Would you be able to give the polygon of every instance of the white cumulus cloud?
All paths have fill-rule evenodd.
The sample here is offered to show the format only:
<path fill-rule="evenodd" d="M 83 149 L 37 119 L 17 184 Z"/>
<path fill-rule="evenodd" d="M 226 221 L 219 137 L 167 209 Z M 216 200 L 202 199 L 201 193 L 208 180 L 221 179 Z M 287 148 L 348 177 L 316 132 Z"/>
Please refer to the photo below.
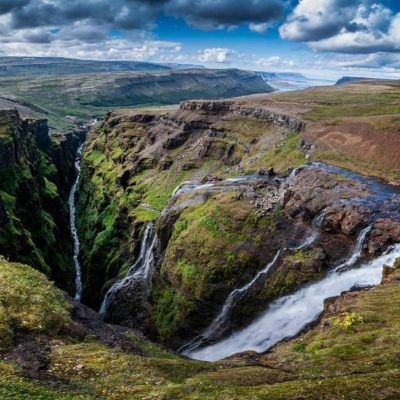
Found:
<path fill-rule="evenodd" d="M 197 57 L 200 62 L 209 63 L 230 63 L 231 61 L 231 57 L 233 56 L 234 52 L 234 51 L 228 48 L 207 48 L 198 52 L 198 56 Z"/>

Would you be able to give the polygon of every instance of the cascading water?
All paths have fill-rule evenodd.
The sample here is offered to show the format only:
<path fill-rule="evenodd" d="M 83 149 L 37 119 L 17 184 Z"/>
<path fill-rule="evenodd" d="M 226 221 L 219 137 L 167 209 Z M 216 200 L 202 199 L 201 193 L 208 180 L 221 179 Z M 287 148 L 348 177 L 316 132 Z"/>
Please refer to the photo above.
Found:
<path fill-rule="evenodd" d="M 359 268 L 334 270 L 320 281 L 312 283 L 300 289 L 296 292 L 278 299 L 272 303 L 264 314 L 244 329 L 213 345 L 185 354 L 195 359 L 213 361 L 241 352 L 251 350 L 263 352 L 281 340 L 295 336 L 302 329 L 317 318 L 323 310 L 324 299 L 340 295 L 343 291 L 347 291 L 354 287 L 365 287 L 378 284 L 381 279 L 383 265 L 393 265 L 395 261 L 400 255 L 400 245 L 395 245 L 382 255 L 372 261 L 363 263 Z M 355 263 L 360 247 L 356 245 L 349 259 Z M 366 228 L 360 233 L 357 243 L 362 243 L 366 235 Z"/>
<path fill-rule="evenodd" d="M 221 331 L 239 300 L 243 298 L 250 288 L 263 276 L 267 275 L 270 270 L 276 263 L 281 253 L 280 249 L 275 255 L 272 261 L 266 265 L 266 267 L 257 273 L 254 278 L 243 287 L 233 290 L 228 297 L 223 306 L 221 311 L 204 333 L 194 339 L 189 343 L 180 348 L 179 351 L 183 354 L 189 354 L 193 351 L 213 338 L 217 333 Z"/>
<path fill-rule="evenodd" d="M 311 226 L 311 230 L 310 234 L 305 237 L 304 241 L 300 244 L 298 246 L 289 248 L 289 250 L 294 251 L 304 250 L 305 249 L 312 245 L 320 236 L 320 229 L 324 220 L 326 215 L 326 211 L 322 210 L 314 219 L 312 222 Z"/>
<path fill-rule="evenodd" d="M 215 344 L 204 347 L 204 342 L 192 347 L 193 341 L 183 348 L 184 354 L 192 358 L 211 361 L 220 359 L 242 351 L 251 350 L 263 352 L 281 340 L 292 337 L 308 324 L 316 319 L 323 309 L 324 300 L 329 297 L 335 296 L 354 287 L 372 286 L 380 282 L 383 264 L 393 264 L 394 260 L 400 256 L 400 244 L 396 245 L 381 256 L 369 262 L 360 263 L 364 242 L 372 226 L 368 226 L 361 231 L 355 242 L 353 250 L 347 260 L 333 269 L 324 279 L 307 285 L 290 295 L 285 296 L 274 301 L 261 316 L 248 326 Z M 287 179 L 292 179 L 305 169 L 318 169 L 331 173 L 339 174 L 365 186 L 367 195 L 351 199 L 343 199 L 344 204 L 351 202 L 367 207 L 373 212 L 371 223 L 382 217 L 388 217 L 394 220 L 400 220 L 400 214 L 397 206 L 400 195 L 400 191 L 398 187 L 387 185 L 374 178 L 366 177 L 357 173 L 321 163 L 311 163 L 294 170 Z M 309 236 L 298 246 L 289 250 L 298 250 L 309 246 L 319 235 L 319 229 L 313 229 Z M 321 228 L 326 214 L 323 210 L 314 220 L 312 224 L 314 228 Z"/>
<path fill-rule="evenodd" d="M 151 282 L 155 260 L 155 256 L 154 251 L 157 244 L 157 236 L 154 231 L 154 223 L 150 223 L 146 226 L 141 246 L 140 253 L 138 258 L 134 264 L 130 268 L 124 278 L 113 284 L 106 294 L 99 310 L 99 313 L 104 316 L 107 314 L 107 310 L 117 292 L 122 288 L 134 280 L 139 280 L 144 283 L 148 292 L 151 290 Z"/>
<path fill-rule="evenodd" d="M 82 292 L 81 266 L 79 261 L 80 243 L 79 238 L 76 227 L 75 212 L 75 196 L 77 187 L 79 182 L 81 170 L 81 158 L 83 143 L 79 148 L 77 152 L 77 157 L 75 161 L 75 168 L 77 172 L 76 179 L 72 187 L 69 197 L 70 225 L 71 233 L 74 245 L 73 260 L 75 268 L 75 285 L 76 289 L 75 294 L 75 300 L 80 301 Z"/>
<path fill-rule="evenodd" d="M 333 271 L 333 272 L 337 272 L 344 271 L 354 266 L 361 256 L 363 247 L 366 237 L 370 231 L 372 227 L 373 226 L 368 226 L 361 231 L 356 241 L 353 252 L 350 258 L 343 263 L 336 267 Z"/>

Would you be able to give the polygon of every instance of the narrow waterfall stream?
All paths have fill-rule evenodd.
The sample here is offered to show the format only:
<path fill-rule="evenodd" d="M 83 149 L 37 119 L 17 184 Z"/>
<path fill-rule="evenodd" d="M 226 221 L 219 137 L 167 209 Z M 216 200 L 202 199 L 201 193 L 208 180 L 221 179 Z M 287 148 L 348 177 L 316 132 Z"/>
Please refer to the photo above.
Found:
<path fill-rule="evenodd" d="M 343 272 L 337 271 L 330 274 L 320 281 L 308 285 L 290 295 L 285 296 L 274 301 L 260 317 L 244 329 L 234 333 L 229 337 L 215 344 L 186 354 L 192 358 L 201 360 L 214 361 L 227 357 L 236 353 L 252 350 L 262 353 L 281 340 L 295 336 L 302 329 L 317 318 L 323 310 L 324 300 L 328 298 L 340 295 L 343 291 L 347 291 L 356 286 L 361 287 L 370 286 L 379 284 L 382 274 L 383 265 L 393 265 L 395 261 L 400 255 L 400 245 L 396 245 L 381 256 L 370 262 L 363 263 L 360 267 L 347 270 Z"/>
<path fill-rule="evenodd" d="M 270 270 L 278 260 L 281 253 L 280 249 L 275 255 L 271 262 L 268 263 L 265 268 L 258 272 L 252 280 L 242 287 L 232 291 L 225 302 L 220 313 L 202 335 L 198 336 L 189 343 L 181 347 L 178 351 L 186 355 L 190 355 L 193 351 L 201 346 L 214 337 L 216 333 L 223 329 L 224 325 L 238 302 L 261 277 L 267 275 Z"/>
<path fill-rule="evenodd" d="M 69 205 L 70 217 L 70 225 L 71 233 L 74 245 L 73 260 L 75 268 L 75 300 L 80 301 L 82 293 L 82 289 L 81 266 L 79 260 L 80 244 L 79 237 L 77 232 L 75 216 L 75 196 L 77 187 L 79 182 L 81 170 L 81 159 L 83 143 L 79 148 L 77 152 L 77 157 L 75 161 L 75 168 L 77 172 L 76 178 L 71 190 L 68 201 Z"/>
<path fill-rule="evenodd" d="M 100 315 L 106 316 L 108 308 L 117 292 L 123 287 L 127 285 L 134 280 L 141 280 L 145 285 L 147 291 L 150 291 L 151 286 L 151 282 L 155 259 L 154 251 L 157 244 L 157 235 L 155 234 L 154 223 L 150 223 L 146 226 L 141 246 L 140 253 L 135 263 L 130 268 L 124 278 L 114 283 L 107 292 L 101 305 L 99 311 Z"/>

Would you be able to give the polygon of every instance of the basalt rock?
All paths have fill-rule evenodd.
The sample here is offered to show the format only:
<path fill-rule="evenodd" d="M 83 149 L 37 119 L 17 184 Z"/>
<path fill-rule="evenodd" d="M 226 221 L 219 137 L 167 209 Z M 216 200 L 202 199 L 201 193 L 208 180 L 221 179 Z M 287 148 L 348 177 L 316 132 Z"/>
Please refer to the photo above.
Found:
<path fill-rule="evenodd" d="M 341 232 L 348 236 L 353 235 L 360 230 L 361 227 L 366 226 L 372 213 L 370 209 L 354 206 L 356 205 L 340 205 L 338 206 L 332 206 L 325 209 L 324 229 L 335 232 Z"/>
<path fill-rule="evenodd" d="M 244 117 L 260 119 L 272 124 L 289 129 L 296 132 L 301 132 L 305 127 L 305 123 L 297 118 L 294 118 L 288 115 L 278 113 L 262 108 L 241 106 L 232 101 L 186 101 L 181 104 L 180 109 L 183 111 L 190 111 L 206 115 L 213 114 L 215 115 L 220 114 Z"/>
<path fill-rule="evenodd" d="M 369 235 L 368 248 L 369 252 L 373 254 L 379 253 L 384 250 L 389 246 L 400 242 L 400 224 L 387 218 L 381 218 L 376 221 Z"/>
<path fill-rule="evenodd" d="M 333 175 L 318 169 L 302 170 L 294 176 L 289 178 L 287 183 L 282 186 L 285 191 L 284 197 L 285 209 L 287 213 L 293 217 L 301 213 L 306 213 L 314 217 L 318 212 L 331 206 L 339 200 L 358 196 L 362 197 L 368 195 L 365 188 L 362 184 L 352 181 L 343 179 L 339 180 Z"/>

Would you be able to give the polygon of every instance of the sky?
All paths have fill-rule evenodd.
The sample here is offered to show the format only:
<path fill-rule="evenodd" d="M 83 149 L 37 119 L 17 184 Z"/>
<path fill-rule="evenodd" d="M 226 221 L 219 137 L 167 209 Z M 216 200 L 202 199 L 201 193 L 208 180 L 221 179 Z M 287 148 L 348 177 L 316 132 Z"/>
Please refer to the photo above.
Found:
<path fill-rule="evenodd" d="M 239 68 L 260 71 L 282 71 L 301 72 L 310 77 L 335 79 L 344 75 L 400 78 L 400 0 L 47 0 L 0 0 L 0 56 L 55 56 L 103 60 L 127 60 L 204 65 L 213 68 Z"/>

